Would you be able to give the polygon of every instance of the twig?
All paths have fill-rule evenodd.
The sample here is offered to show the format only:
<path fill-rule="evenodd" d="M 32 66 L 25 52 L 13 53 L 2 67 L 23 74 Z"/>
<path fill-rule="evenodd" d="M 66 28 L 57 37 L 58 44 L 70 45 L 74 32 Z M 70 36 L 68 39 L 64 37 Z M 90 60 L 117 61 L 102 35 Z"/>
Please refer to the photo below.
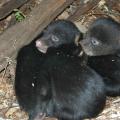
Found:
<path fill-rule="evenodd" d="M 5 76 L 7 69 L 9 65 L 9 63 L 8 61 L 5 67 L 5 69 L 2 76 L 2 81 L 1 81 L 2 83 Z"/>

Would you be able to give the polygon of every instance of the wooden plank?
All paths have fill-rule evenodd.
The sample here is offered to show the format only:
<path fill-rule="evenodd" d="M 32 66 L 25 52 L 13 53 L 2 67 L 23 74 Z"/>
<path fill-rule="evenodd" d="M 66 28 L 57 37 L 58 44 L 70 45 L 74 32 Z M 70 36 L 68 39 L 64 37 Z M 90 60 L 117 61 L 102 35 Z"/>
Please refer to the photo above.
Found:
<path fill-rule="evenodd" d="M 13 60 L 14 57 L 15 59 L 15 56 L 19 48 L 20 48 L 24 45 L 28 43 L 40 33 L 55 17 L 62 12 L 65 8 L 71 4 L 74 0 L 43 0 L 39 6 L 35 8 L 34 9 L 31 13 L 29 17 L 24 20 L 24 21 L 19 23 L 5 31 L 4 33 L 0 35 L 0 70 L 2 70 L 5 66 L 7 62 L 6 63 L 6 58 L 9 58 Z"/>
<path fill-rule="evenodd" d="M 0 2 L 2 3 L 0 5 L 1 5 L 0 8 L 0 20 L 4 18 L 10 14 L 13 10 L 21 6 L 25 3 L 29 1 L 30 0 L 5 0 Z"/>
<path fill-rule="evenodd" d="M 113 10 L 111 9 L 116 10 L 120 12 L 120 0 L 106 0 L 106 3 L 109 9 L 111 10 Z"/>
<path fill-rule="evenodd" d="M 88 12 L 88 11 L 93 9 L 100 1 L 101 0 L 91 0 L 93 1 L 88 1 L 90 2 L 83 4 L 82 2 L 77 9 L 74 14 L 69 17 L 68 20 L 75 21 L 77 21 L 80 17 Z"/>

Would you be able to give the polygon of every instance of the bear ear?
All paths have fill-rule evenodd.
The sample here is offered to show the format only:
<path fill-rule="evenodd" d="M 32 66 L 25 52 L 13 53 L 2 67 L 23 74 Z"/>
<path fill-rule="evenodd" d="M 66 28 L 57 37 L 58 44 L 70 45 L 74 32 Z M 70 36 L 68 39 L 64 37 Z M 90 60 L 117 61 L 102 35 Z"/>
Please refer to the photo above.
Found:
<path fill-rule="evenodd" d="M 75 37 L 75 41 L 74 39 L 76 45 L 78 46 L 79 44 L 80 39 L 80 35 L 76 35 Z"/>
<path fill-rule="evenodd" d="M 59 38 L 55 35 L 52 34 L 51 38 L 53 42 L 58 42 L 59 40 Z"/>

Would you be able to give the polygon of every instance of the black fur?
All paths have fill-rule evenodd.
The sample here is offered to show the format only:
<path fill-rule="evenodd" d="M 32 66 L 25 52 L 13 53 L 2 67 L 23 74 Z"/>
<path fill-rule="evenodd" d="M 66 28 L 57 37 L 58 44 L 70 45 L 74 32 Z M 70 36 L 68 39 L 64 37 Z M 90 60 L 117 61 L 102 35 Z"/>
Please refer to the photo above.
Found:
<path fill-rule="evenodd" d="M 32 42 L 28 45 L 24 47 L 19 51 L 17 59 L 16 75 L 15 84 L 15 90 L 18 101 L 21 107 L 26 111 L 27 111 L 31 119 L 29 120 L 38 119 L 41 113 L 46 113 L 47 116 L 53 116 L 57 117 L 62 120 L 81 120 L 85 118 L 89 118 L 97 116 L 103 109 L 105 103 L 106 97 L 103 83 L 102 78 L 98 75 L 90 68 L 84 65 L 84 59 L 81 57 L 80 59 L 78 56 L 80 49 L 79 47 L 75 45 L 75 40 L 76 36 L 80 35 L 78 30 L 73 23 L 64 20 L 60 20 L 50 24 L 43 32 L 42 36 L 38 37 Z M 55 41 L 52 39 L 56 39 Z"/>
<path fill-rule="evenodd" d="M 93 23 L 90 27 L 84 40 L 80 42 L 86 54 L 91 57 L 88 58 L 88 65 L 100 74 L 104 79 L 105 85 L 106 85 L 107 95 L 110 96 L 120 96 L 120 55 L 119 57 L 120 51 L 120 24 L 110 18 L 100 18 L 93 22 Z"/>
<path fill-rule="evenodd" d="M 52 85 L 52 98 L 50 102 L 49 101 L 50 107 L 53 103 L 52 114 L 47 114 L 50 115 L 55 116 L 62 120 L 82 120 L 82 119 L 95 117 L 102 111 L 105 104 L 105 96 L 104 85 L 102 80 L 100 76 L 96 74 L 93 70 L 86 66 L 82 64 L 83 60 L 77 57 L 68 57 L 61 55 L 58 56 L 54 55 L 48 58 L 45 65 L 50 65 L 48 70 L 48 67 L 46 68 L 48 71 L 50 80 Z M 50 111 L 51 113 L 51 108 L 47 108 L 49 109 L 46 111 Z"/>
<path fill-rule="evenodd" d="M 109 96 L 120 96 L 120 57 L 119 57 L 116 55 L 106 55 L 104 56 L 97 56 L 89 57 L 88 60 L 88 65 L 101 75 L 103 77 L 105 85 L 106 85 L 106 92 L 107 90 L 106 94 Z"/>

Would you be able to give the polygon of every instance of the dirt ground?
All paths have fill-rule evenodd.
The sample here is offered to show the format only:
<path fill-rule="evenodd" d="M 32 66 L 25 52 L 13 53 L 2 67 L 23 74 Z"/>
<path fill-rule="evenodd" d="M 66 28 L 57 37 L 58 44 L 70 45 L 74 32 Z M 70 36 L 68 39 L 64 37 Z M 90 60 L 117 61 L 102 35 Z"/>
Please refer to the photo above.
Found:
<path fill-rule="evenodd" d="M 11 62 L 9 66 L 8 65 L 6 62 L 5 70 L 0 73 L 0 120 L 28 120 L 28 116 L 27 115 L 24 111 L 20 110 L 19 105 L 18 105 L 14 91 L 14 87 L 15 69 L 15 64 L 17 63 Z M 78 17 L 78 18 L 75 22 L 79 29 L 85 32 L 89 26 L 90 23 L 97 18 L 103 16 L 109 16 L 116 20 L 120 22 L 120 9 L 116 9 L 118 8 L 114 6 L 111 6 L 108 2 L 108 0 L 101 0 L 96 6 L 83 15 Z M 106 106 L 102 113 L 96 118 L 90 120 L 120 120 L 120 97 L 110 98 L 109 96 L 107 99 Z M 0 21 L 0 33 L 1 33 L 6 29 L 11 26 L 17 23 L 15 19 L 15 17 L 13 13 L 3 20 Z M 29 0 L 31 1 L 24 5 L 19 9 L 27 16 L 31 12 L 33 8 L 39 4 L 43 0 Z M 63 13 L 56 18 L 57 19 L 65 19 L 67 18 L 77 9 L 79 1 L 77 0 L 78 2 L 73 3 L 70 7 L 66 9 Z M 51 118 L 45 118 L 45 120 L 54 120 Z M 86 3 L 91 0 L 84 0 Z M 120 4 L 120 1 L 118 0 L 118 4 Z"/>

